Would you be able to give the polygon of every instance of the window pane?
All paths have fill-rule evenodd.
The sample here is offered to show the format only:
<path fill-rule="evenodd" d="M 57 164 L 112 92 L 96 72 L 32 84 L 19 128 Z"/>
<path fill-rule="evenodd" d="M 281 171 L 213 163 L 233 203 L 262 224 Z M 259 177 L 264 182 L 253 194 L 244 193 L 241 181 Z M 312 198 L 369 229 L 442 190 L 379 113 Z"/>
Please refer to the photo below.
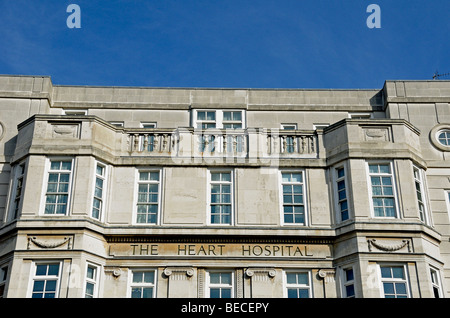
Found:
<path fill-rule="evenodd" d="M 394 278 L 404 279 L 404 272 L 403 267 L 392 267 L 392 271 L 393 277 Z"/>

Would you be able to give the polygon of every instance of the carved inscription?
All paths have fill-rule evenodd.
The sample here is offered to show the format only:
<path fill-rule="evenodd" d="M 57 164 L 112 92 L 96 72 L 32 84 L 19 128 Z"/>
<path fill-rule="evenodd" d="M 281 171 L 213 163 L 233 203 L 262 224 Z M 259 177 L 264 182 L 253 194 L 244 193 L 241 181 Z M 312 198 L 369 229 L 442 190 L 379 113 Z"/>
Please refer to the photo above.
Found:
<path fill-rule="evenodd" d="M 172 243 L 144 244 L 140 243 L 132 244 L 119 243 L 110 245 L 110 256 L 156 256 L 203 257 L 258 257 L 283 257 L 306 258 L 327 258 L 331 256 L 331 247 L 326 244 L 294 244 L 290 245 L 284 244 L 178 244 Z"/>

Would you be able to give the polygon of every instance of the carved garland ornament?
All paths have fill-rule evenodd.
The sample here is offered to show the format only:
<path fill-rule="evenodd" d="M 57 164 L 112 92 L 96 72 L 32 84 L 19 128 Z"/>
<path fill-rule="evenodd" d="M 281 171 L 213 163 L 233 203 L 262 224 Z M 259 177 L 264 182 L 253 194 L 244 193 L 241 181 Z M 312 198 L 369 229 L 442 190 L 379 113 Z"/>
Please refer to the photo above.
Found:
<path fill-rule="evenodd" d="M 71 237 L 66 237 L 62 240 L 61 241 L 51 242 L 43 240 L 39 240 L 35 237 L 29 237 L 28 242 L 28 249 L 30 249 L 30 244 L 32 243 L 39 247 L 44 248 L 50 248 L 50 249 L 59 247 L 67 243 L 68 243 L 68 249 L 72 248 L 70 243 Z"/>
<path fill-rule="evenodd" d="M 370 239 L 369 241 L 368 239 L 369 247 L 369 251 L 372 251 L 371 245 L 372 247 L 372 245 L 376 247 L 377 249 L 382 250 L 388 252 L 398 251 L 399 250 L 406 246 L 408 246 L 408 252 L 410 252 L 409 240 L 402 240 L 401 243 L 393 245 L 388 245 L 382 244 L 376 241 L 376 239 Z"/>

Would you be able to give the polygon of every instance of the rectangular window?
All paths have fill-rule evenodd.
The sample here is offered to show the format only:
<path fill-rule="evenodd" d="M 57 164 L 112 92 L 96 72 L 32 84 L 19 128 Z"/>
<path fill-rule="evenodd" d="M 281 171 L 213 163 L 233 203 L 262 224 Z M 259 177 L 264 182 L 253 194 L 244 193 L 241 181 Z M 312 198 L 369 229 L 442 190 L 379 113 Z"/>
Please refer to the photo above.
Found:
<path fill-rule="evenodd" d="M 61 270 L 60 269 L 61 265 L 58 261 L 57 263 L 35 263 L 33 267 L 32 283 L 31 298 L 58 298 Z"/>
<path fill-rule="evenodd" d="M 418 209 L 420 220 L 425 223 L 428 223 L 426 210 L 424 194 L 424 189 L 422 179 L 422 173 L 420 169 L 414 166 L 413 169 L 414 179 Z"/>
<path fill-rule="evenodd" d="M 156 275 L 154 270 L 146 270 L 144 271 L 133 271 L 131 276 L 130 293 L 131 298 L 156 298 L 156 287 L 155 279 Z"/>
<path fill-rule="evenodd" d="M 346 298 L 355 298 L 355 290 L 354 275 L 354 271 L 352 267 L 348 267 L 350 268 L 344 268 L 342 272 L 343 273 L 342 277 L 343 297 Z"/>
<path fill-rule="evenodd" d="M 68 211 L 68 204 L 71 185 L 72 163 L 72 159 L 68 159 L 64 160 L 50 160 L 50 165 L 48 173 L 48 177 L 47 188 L 45 196 L 45 207 L 44 214 L 66 215 Z"/>
<path fill-rule="evenodd" d="M 433 292 L 433 294 L 435 298 L 442 298 L 442 291 L 439 274 L 439 271 L 436 270 L 430 267 L 431 281 Z"/>
<path fill-rule="evenodd" d="M 242 111 L 223 111 L 223 119 L 222 123 L 224 129 L 241 129 L 242 127 Z"/>
<path fill-rule="evenodd" d="M 19 214 L 22 202 L 23 192 L 24 188 L 25 168 L 25 163 L 22 163 L 15 167 L 14 175 L 13 192 L 11 196 L 10 220 L 13 220 L 19 217 Z"/>
<path fill-rule="evenodd" d="M 383 289 L 383 294 L 385 298 L 409 298 L 409 291 L 408 283 L 405 266 L 401 265 L 389 266 L 382 266 L 381 264 L 380 268 L 382 285 Z"/>
<path fill-rule="evenodd" d="M 6 265 L 0 267 L 0 298 L 4 298 L 5 294 L 5 287 L 8 275 L 8 266 Z"/>
<path fill-rule="evenodd" d="M 245 128 L 245 120 L 244 115 L 245 115 L 243 110 L 193 110 L 193 127 L 200 129 L 207 129 L 211 128 L 224 129 L 241 129 Z"/>
<path fill-rule="evenodd" d="M 285 275 L 286 282 L 285 283 L 285 294 L 287 298 L 312 298 L 311 287 L 310 276 L 309 272 L 305 271 L 301 271 L 299 272 L 286 272 Z"/>
<path fill-rule="evenodd" d="M 282 171 L 281 174 L 282 198 L 282 202 L 283 224 L 289 224 L 306 225 L 306 209 L 304 199 L 304 180 L 303 171 L 296 171 L 292 172 Z"/>
<path fill-rule="evenodd" d="M 396 206 L 395 190 L 394 186 L 392 168 L 390 163 L 368 163 L 369 175 L 371 190 L 373 212 L 375 217 L 389 217 L 393 218 L 397 217 Z"/>
<path fill-rule="evenodd" d="M 233 298 L 234 296 L 233 289 L 234 291 L 233 282 L 234 278 L 233 277 L 233 273 L 225 271 L 221 272 L 217 271 L 208 272 L 207 289 L 209 298 Z"/>
<path fill-rule="evenodd" d="M 232 195 L 233 179 L 231 171 L 210 171 L 210 224 L 226 224 L 228 225 L 232 223 L 233 200 Z"/>
<path fill-rule="evenodd" d="M 137 213 L 136 222 L 139 224 L 157 224 L 159 217 L 160 191 L 161 170 L 149 170 L 147 171 L 138 171 L 138 188 L 137 209 Z"/>
<path fill-rule="evenodd" d="M 348 195 L 346 181 L 346 171 L 343 166 L 335 169 L 335 173 L 336 201 L 336 206 L 338 214 L 338 220 L 342 222 L 349 219 Z"/>
<path fill-rule="evenodd" d="M 197 116 L 196 120 L 197 124 L 197 128 L 201 129 L 216 128 L 216 112 L 214 111 L 197 111 Z"/>
<path fill-rule="evenodd" d="M 85 298 L 96 298 L 97 296 L 98 282 L 98 274 L 99 276 L 98 266 L 91 264 L 87 264 L 86 278 L 85 287 Z"/>
<path fill-rule="evenodd" d="M 98 163 L 96 164 L 95 177 L 94 191 L 93 198 L 93 202 L 91 214 L 92 218 L 99 220 L 101 220 L 104 207 L 105 200 L 106 178 L 106 166 L 102 164 Z"/>

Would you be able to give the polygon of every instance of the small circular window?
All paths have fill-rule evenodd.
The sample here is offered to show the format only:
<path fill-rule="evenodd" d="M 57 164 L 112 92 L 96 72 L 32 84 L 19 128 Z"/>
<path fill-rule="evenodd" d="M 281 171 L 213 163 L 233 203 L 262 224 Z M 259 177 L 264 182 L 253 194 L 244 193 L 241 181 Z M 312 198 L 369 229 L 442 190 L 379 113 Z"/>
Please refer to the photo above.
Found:
<path fill-rule="evenodd" d="M 449 152 L 450 152 L 450 124 L 440 124 L 433 127 L 433 128 L 430 132 L 430 140 L 433 145 L 438 149 L 442 151 Z"/>
<path fill-rule="evenodd" d="M 439 131 L 438 134 L 437 138 L 439 142 L 440 143 L 445 146 L 450 146 L 450 130 L 441 130 L 443 131 Z"/>

